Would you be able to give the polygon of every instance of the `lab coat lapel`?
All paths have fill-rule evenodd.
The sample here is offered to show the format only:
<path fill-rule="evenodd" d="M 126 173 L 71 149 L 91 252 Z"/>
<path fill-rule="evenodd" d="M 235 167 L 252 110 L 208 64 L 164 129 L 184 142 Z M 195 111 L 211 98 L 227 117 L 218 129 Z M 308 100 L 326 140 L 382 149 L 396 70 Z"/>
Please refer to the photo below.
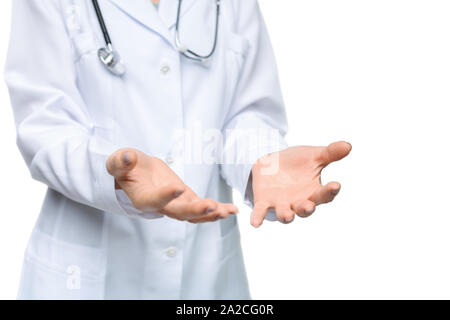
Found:
<path fill-rule="evenodd" d="M 145 26 L 150 29 L 159 34 L 166 39 L 169 43 L 173 43 L 173 36 L 171 35 L 167 26 L 161 18 L 156 9 L 152 4 L 150 0 L 109 0 L 131 17 Z M 172 0 L 162 0 L 161 3 L 167 2 Z"/>
<path fill-rule="evenodd" d="M 159 14 L 161 18 L 169 29 L 175 26 L 177 18 L 177 15 L 179 0 L 160 0 Z M 180 16 L 181 17 L 189 11 L 198 0 L 182 0 Z"/>

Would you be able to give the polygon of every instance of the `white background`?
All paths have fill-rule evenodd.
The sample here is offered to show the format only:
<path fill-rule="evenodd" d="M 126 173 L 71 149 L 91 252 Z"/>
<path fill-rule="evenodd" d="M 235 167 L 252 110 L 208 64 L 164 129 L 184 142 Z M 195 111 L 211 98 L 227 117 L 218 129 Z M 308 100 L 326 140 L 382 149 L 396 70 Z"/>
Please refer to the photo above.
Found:
<path fill-rule="evenodd" d="M 240 221 L 244 250 L 253 299 L 372 298 L 450 298 L 450 178 L 449 126 L 450 116 L 450 2 L 446 0 L 302 0 L 290 1 L 260 0 L 276 52 L 290 123 L 289 144 L 323 145 L 335 140 L 348 140 L 354 145 L 351 157 L 325 170 L 325 180 L 339 180 L 344 188 L 334 204 L 320 208 L 311 219 L 296 221 L 288 226 L 266 222 L 258 231 L 249 227 L 249 209 L 241 206 Z M 0 85 L 0 135 L 2 179 L 0 183 L 0 298 L 15 298 L 19 281 L 23 253 L 30 233 L 38 214 L 46 187 L 32 181 L 15 144 L 15 131 L 6 88 L 3 81 Z M 0 1 L 0 64 L 3 69 L 9 32 L 11 1 Z"/>

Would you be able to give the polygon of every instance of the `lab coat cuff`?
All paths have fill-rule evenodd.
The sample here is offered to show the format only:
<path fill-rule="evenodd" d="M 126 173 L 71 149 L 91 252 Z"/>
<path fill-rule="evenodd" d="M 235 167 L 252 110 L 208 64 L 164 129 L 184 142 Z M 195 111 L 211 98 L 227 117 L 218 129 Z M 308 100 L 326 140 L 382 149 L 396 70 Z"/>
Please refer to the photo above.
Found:
<path fill-rule="evenodd" d="M 104 140 L 100 141 L 97 139 L 92 139 L 91 146 L 95 151 L 93 151 L 95 168 L 94 172 L 95 176 L 95 185 L 96 187 L 94 192 L 97 193 L 97 197 L 101 203 L 101 208 L 103 211 L 122 215 L 128 215 L 117 199 L 115 187 L 115 178 L 109 174 L 106 168 L 106 161 L 110 155 L 120 148 L 110 144 Z"/>

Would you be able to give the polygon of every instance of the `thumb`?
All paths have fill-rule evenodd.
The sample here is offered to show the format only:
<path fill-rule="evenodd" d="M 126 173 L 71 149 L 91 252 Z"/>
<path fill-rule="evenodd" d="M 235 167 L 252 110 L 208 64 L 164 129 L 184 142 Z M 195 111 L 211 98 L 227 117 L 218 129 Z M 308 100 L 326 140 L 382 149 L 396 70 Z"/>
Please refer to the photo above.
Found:
<path fill-rule="evenodd" d="M 138 156 L 136 151 L 131 149 L 121 149 L 112 154 L 107 160 L 106 165 L 107 170 L 109 174 L 120 180 L 122 178 L 126 176 L 130 171 L 136 167 L 137 161 Z"/>
<path fill-rule="evenodd" d="M 325 163 L 325 165 L 327 165 L 333 162 L 338 161 L 344 158 L 349 154 L 352 149 L 352 147 L 350 143 L 345 142 L 341 141 L 342 142 L 336 142 L 331 144 L 327 147 L 325 148 L 323 152 L 322 157 Z"/>

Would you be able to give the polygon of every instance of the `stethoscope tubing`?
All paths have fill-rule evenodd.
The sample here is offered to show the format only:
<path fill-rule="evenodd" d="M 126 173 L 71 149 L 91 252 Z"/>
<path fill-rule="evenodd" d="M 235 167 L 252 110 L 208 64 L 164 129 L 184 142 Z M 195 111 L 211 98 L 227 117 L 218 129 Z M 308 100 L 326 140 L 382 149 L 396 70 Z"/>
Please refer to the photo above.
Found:
<path fill-rule="evenodd" d="M 119 54 L 113 49 L 112 41 L 101 10 L 98 0 L 91 0 L 101 29 L 106 44 L 106 48 L 99 48 L 99 58 L 108 70 L 115 74 L 120 76 L 125 73 L 125 69 L 120 60 Z M 215 52 L 217 47 L 221 6 L 221 0 L 215 0 L 216 4 L 216 19 L 213 45 L 211 51 L 206 55 L 201 55 L 183 46 L 180 39 L 180 20 L 182 4 L 182 0 L 179 0 L 179 4 L 178 4 L 175 35 L 175 45 L 180 54 L 189 59 L 199 62 L 205 62 L 209 60 Z M 120 66 L 121 71 L 115 70 L 116 66 Z"/>
<path fill-rule="evenodd" d="M 92 0 L 93 6 L 95 10 L 99 23 L 100 27 L 104 37 L 105 42 L 107 46 L 111 46 L 112 45 L 111 38 L 108 31 L 102 12 L 97 0 Z"/>
<path fill-rule="evenodd" d="M 216 0 L 216 13 L 215 30 L 213 46 L 209 54 L 205 55 L 200 55 L 191 50 L 187 48 L 183 50 L 183 46 L 181 44 L 179 32 L 180 18 L 181 14 L 182 0 L 179 0 L 178 11 L 177 9 L 176 32 L 176 43 L 177 47 L 181 54 L 187 58 L 201 62 L 205 61 L 212 57 L 216 50 L 218 39 L 219 23 L 221 0 Z"/>

